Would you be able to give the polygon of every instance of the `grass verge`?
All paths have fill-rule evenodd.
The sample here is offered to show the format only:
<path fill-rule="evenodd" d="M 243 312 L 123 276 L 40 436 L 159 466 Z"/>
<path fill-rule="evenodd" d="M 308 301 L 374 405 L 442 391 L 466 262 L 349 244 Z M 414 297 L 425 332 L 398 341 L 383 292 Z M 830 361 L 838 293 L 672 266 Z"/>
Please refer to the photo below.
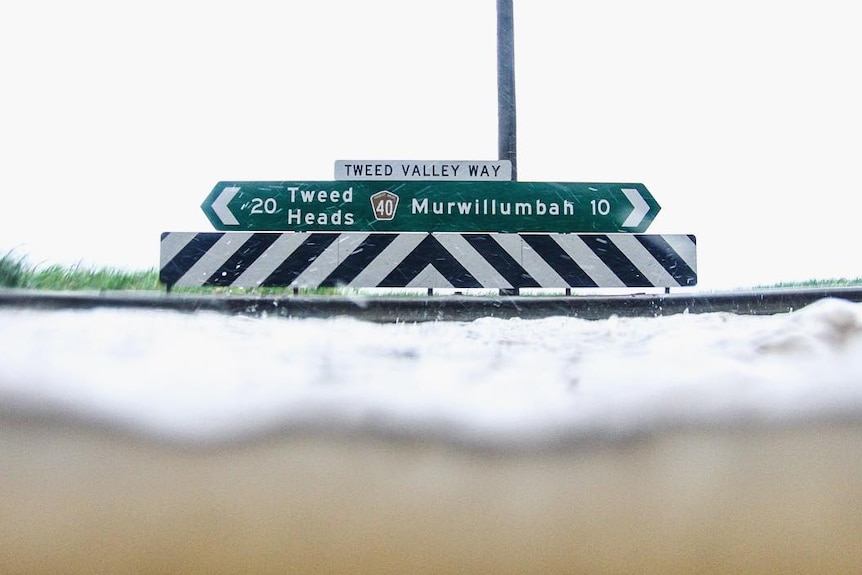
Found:
<path fill-rule="evenodd" d="M 89 268 L 79 265 L 68 267 L 53 265 L 39 268 L 28 264 L 26 258 L 10 252 L 0 258 L 0 288 L 8 288 L 71 291 L 78 290 L 166 290 L 165 286 L 159 282 L 157 270 L 153 268 L 145 271 L 127 271 L 108 268 Z M 841 287 L 862 286 L 862 277 L 848 279 L 818 279 L 792 283 L 782 283 L 758 287 L 754 289 Z M 293 292 L 292 288 L 174 288 L 176 292 L 236 294 L 275 295 Z M 344 291 L 333 288 L 299 289 L 302 294 L 332 295 Z"/>
<path fill-rule="evenodd" d="M 165 289 L 158 281 L 158 275 L 155 269 L 131 272 L 109 268 L 94 269 L 78 265 L 67 267 L 56 265 L 37 267 L 28 264 L 25 257 L 17 256 L 10 252 L 0 258 L 0 287 L 27 289 L 56 290 L 150 290 Z"/>

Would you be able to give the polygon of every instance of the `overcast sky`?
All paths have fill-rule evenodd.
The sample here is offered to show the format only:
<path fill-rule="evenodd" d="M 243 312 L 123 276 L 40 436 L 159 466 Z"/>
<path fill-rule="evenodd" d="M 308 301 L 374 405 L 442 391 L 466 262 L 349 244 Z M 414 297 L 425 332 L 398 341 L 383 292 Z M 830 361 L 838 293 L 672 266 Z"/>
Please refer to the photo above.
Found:
<path fill-rule="evenodd" d="M 141 270 L 158 266 L 160 232 L 212 230 L 199 205 L 219 180 L 331 180 L 337 159 L 481 160 L 497 158 L 496 9 L 495 0 L 350 0 L 238 2 L 49 0 L 0 5 L 0 194 L 0 251 L 26 255 L 31 264 L 73 263 Z M 817 278 L 862 276 L 857 218 L 862 208 L 861 36 L 854 2 L 735 0 L 707 4 L 680 0 L 581 2 L 514 0 L 519 179 L 523 181 L 634 182 L 644 183 L 662 207 L 648 232 L 696 234 L 700 288 L 713 289 Z"/>

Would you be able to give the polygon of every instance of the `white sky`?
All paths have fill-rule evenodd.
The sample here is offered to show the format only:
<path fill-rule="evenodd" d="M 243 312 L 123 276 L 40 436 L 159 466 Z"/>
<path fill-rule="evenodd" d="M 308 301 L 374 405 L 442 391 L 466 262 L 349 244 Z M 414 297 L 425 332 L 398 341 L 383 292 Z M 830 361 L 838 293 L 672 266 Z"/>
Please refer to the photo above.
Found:
<path fill-rule="evenodd" d="M 331 180 L 336 159 L 497 159 L 496 8 L 495 0 L 361 0 L 205 2 L 167 1 L 35 0 L 0 4 L 0 177 L 0 254 L 13 249 L 33 264 L 76 263 L 134 269 L 158 267 L 160 232 L 212 230 L 199 205 L 218 180 Z M 854 2 L 831 0 L 818 2 L 735 0 L 706 4 L 680 0 L 579 2 L 514 0 L 519 179 L 525 181 L 642 182 L 663 207 L 648 232 L 697 234 L 699 287 L 709 289 L 818 278 L 862 276 L 856 217 L 862 210 L 861 35 Z"/>

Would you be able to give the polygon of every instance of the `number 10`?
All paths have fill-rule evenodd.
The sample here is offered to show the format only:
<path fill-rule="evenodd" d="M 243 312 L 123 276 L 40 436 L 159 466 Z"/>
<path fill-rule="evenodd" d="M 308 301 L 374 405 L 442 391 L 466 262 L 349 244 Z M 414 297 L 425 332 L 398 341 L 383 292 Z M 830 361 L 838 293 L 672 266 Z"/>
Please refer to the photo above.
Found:
<path fill-rule="evenodd" d="M 610 202 L 606 199 L 600 199 L 598 200 L 591 200 L 592 215 L 600 215 L 605 216 L 609 214 L 611 209 Z"/>

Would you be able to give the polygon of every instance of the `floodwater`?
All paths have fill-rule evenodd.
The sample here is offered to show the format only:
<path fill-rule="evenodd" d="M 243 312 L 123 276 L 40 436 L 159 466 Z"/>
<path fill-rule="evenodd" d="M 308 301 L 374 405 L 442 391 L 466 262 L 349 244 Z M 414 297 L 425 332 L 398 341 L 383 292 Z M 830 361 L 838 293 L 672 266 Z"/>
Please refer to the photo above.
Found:
<path fill-rule="evenodd" d="M 175 440 L 216 441 L 278 428 L 323 428 L 445 436 L 472 443 L 541 445 L 550 440 L 635 433 L 667 425 L 707 425 L 842 414 L 862 410 L 862 305 L 836 300 L 823 300 L 795 313 L 763 317 L 718 313 L 647 318 L 614 318 L 596 321 L 557 317 L 537 320 L 483 319 L 465 323 L 374 324 L 343 318 L 321 319 L 254 318 L 201 313 L 101 310 L 50 312 L 7 309 L 0 311 L 0 395 L 4 405 L 92 419 Z"/>
<path fill-rule="evenodd" d="M 313 319 L 257 318 L 200 313 L 122 310 L 54 311 L 0 309 L 0 482 L 0 570 L 5 573 L 114 572 L 262 572 L 604 572 L 851 572 L 862 560 L 857 543 L 862 533 L 862 339 L 862 304 L 827 298 L 791 314 L 746 317 L 720 313 L 645 318 L 502 320 L 405 324 L 370 324 L 347 318 Z"/>

